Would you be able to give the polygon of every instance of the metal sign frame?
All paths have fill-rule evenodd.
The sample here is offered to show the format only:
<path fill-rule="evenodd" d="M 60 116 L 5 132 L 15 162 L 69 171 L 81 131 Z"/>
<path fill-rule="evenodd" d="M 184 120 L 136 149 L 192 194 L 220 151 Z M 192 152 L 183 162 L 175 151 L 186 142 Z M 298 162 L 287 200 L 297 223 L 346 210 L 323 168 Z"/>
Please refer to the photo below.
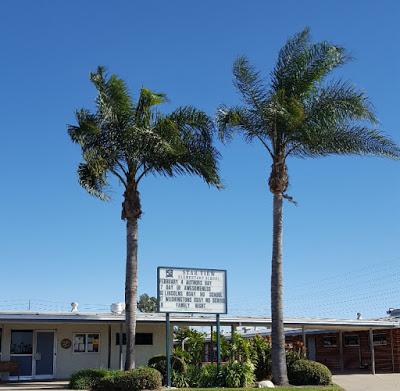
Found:
<path fill-rule="evenodd" d="M 226 269 L 220 269 L 198 268 L 185 267 L 163 266 L 158 266 L 157 269 L 157 312 L 162 313 L 178 313 L 199 314 L 203 314 L 205 315 L 210 314 L 210 315 L 227 314 L 228 312 L 227 287 L 227 273 Z M 160 269 L 166 269 L 189 270 L 205 271 L 216 272 L 222 272 L 224 276 L 224 285 L 225 305 L 224 312 L 215 312 L 193 311 L 162 311 L 160 308 L 160 286 L 159 282 L 160 278 Z"/>

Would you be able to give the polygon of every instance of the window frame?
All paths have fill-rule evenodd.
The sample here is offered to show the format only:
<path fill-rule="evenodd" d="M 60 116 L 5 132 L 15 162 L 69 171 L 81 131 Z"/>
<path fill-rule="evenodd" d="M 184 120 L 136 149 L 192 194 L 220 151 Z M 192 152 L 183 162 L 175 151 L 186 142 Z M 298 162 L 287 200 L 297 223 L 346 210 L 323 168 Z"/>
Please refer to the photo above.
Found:
<path fill-rule="evenodd" d="M 344 347 L 360 347 L 360 336 L 357 334 L 348 334 L 343 336 L 343 341 Z M 358 343 L 356 344 L 350 344 L 346 343 L 346 338 L 348 338 L 349 337 L 357 337 Z"/>
<path fill-rule="evenodd" d="M 99 332 L 93 331 L 95 332 L 75 332 L 73 333 L 72 352 L 74 354 L 99 354 L 101 351 L 101 333 Z M 98 351 L 88 351 L 88 336 L 91 335 L 98 335 Z M 84 339 L 85 350 L 83 351 L 75 351 L 75 337 L 79 335 L 84 335 L 85 341 Z"/>
<path fill-rule="evenodd" d="M 322 336 L 322 346 L 325 348 L 336 348 L 338 345 L 338 337 L 335 335 L 325 335 L 327 336 Z M 329 345 L 325 344 L 325 338 L 335 338 L 335 344 L 331 344 Z"/>
<path fill-rule="evenodd" d="M 380 333 L 373 334 L 373 346 L 386 346 L 388 344 L 388 340 L 387 333 L 380 332 Z M 381 342 L 383 342 L 384 343 L 379 343 L 379 341 L 375 341 L 375 337 L 379 335 L 381 335 L 385 336 L 385 340 Z"/>
<path fill-rule="evenodd" d="M 154 346 L 154 333 L 152 332 L 137 332 L 136 335 L 135 346 Z M 142 343 L 137 344 L 137 336 L 140 334 L 147 334 L 151 335 L 151 342 L 150 344 Z M 119 341 L 120 335 L 121 333 L 120 332 L 116 332 L 115 335 L 115 344 L 116 346 L 120 346 Z M 122 334 L 122 346 L 126 346 L 126 334 L 124 331 Z"/>

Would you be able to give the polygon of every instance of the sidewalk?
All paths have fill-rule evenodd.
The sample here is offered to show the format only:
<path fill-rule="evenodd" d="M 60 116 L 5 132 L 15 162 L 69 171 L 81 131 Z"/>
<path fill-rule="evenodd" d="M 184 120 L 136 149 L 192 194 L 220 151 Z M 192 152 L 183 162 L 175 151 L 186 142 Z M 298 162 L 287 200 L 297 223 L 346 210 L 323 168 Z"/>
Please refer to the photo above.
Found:
<path fill-rule="evenodd" d="M 342 387 L 346 391 L 400 391 L 400 373 L 389 373 L 387 374 L 378 374 L 374 375 L 368 374 L 356 374 L 334 375 L 333 378 L 333 382 L 338 385 Z"/>
<path fill-rule="evenodd" d="M 20 391 L 27 390 L 25 391 L 32 390 L 58 390 L 67 388 L 68 382 L 66 381 L 33 381 L 29 382 L 20 382 L 4 383 L 0 383 L 0 391 L 9 390 L 13 390 Z"/>

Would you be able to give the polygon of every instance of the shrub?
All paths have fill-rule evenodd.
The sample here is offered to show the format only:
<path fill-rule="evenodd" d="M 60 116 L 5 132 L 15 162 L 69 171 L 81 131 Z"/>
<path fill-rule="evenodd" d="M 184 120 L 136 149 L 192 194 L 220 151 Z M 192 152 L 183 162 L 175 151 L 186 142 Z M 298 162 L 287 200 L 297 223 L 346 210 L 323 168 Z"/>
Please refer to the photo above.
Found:
<path fill-rule="evenodd" d="M 188 328 L 180 328 L 175 331 L 175 338 L 182 347 L 183 344 L 186 357 L 185 359 L 187 363 L 196 366 L 200 366 L 204 356 L 204 342 L 205 334 L 196 330 Z"/>
<path fill-rule="evenodd" d="M 179 372 L 173 371 L 172 373 L 171 382 L 173 387 L 180 388 L 186 388 L 191 387 L 190 380 L 187 372 Z"/>
<path fill-rule="evenodd" d="M 259 381 L 271 378 L 271 345 L 269 340 L 261 336 L 258 335 L 250 340 L 252 350 L 255 357 L 251 360 L 255 367 L 254 371 L 256 380 Z"/>
<path fill-rule="evenodd" d="M 202 369 L 196 366 L 192 365 L 191 365 L 187 367 L 186 374 L 188 382 L 190 387 L 194 388 L 198 388 L 199 387 Z"/>
<path fill-rule="evenodd" d="M 164 385 L 166 381 L 166 356 L 162 355 L 158 355 L 153 357 L 148 361 L 148 366 L 157 370 L 161 373 L 163 382 Z M 182 373 L 186 371 L 186 365 L 182 358 L 177 356 L 173 355 L 171 361 L 171 365 L 172 371 Z"/>
<path fill-rule="evenodd" d="M 243 362 L 251 361 L 252 363 L 255 358 L 255 355 L 251 348 L 251 344 L 250 340 L 245 338 L 238 333 L 234 333 L 232 339 L 226 343 L 222 345 L 222 356 L 232 360 Z"/>
<path fill-rule="evenodd" d="M 232 361 L 223 367 L 223 374 L 225 379 L 225 383 L 226 387 L 233 388 L 246 387 L 251 386 L 254 382 L 255 378 L 254 373 L 254 365 L 249 361 L 244 363 L 236 361 Z"/>
<path fill-rule="evenodd" d="M 95 388 L 96 390 L 113 391 L 131 391 L 152 390 L 161 388 L 162 384 L 162 377 L 159 371 L 153 368 L 144 367 L 139 368 L 124 372 L 121 372 L 113 376 L 106 377 L 101 380 Z"/>
<path fill-rule="evenodd" d="M 320 363 L 314 361 L 303 359 L 301 359 L 294 362 L 288 366 L 288 374 L 289 382 L 294 385 L 328 385 L 331 383 L 331 379 L 332 375 L 329 369 L 324 365 Z"/>
<path fill-rule="evenodd" d="M 116 371 L 112 371 L 105 369 L 85 369 L 74 372 L 70 378 L 69 387 L 71 389 L 89 389 L 93 388 L 103 379 L 112 376 Z"/>
<path fill-rule="evenodd" d="M 224 377 L 223 373 L 218 373 L 217 365 L 213 364 L 207 364 L 200 368 L 200 374 L 198 380 L 198 387 L 201 388 L 217 387 L 221 387 L 225 386 L 223 379 Z"/>

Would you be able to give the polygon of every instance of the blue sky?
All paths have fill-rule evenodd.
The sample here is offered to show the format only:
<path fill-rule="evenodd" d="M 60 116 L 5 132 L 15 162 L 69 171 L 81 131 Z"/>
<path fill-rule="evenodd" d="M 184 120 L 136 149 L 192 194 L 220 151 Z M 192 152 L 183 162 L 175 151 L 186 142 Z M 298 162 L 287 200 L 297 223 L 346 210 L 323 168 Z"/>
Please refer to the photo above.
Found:
<path fill-rule="evenodd" d="M 400 3 L 396 1 L 315 1 L 165 1 L 34 1 L 3 0 L 0 5 L 0 67 L 2 79 L 0 90 L 1 125 L 0 258 L 1 265 L 0 306 L 27 299 L 104 304 L 123 299 L 125 240 L 124 225 L 120 218 L 122 187 L 114 186 L 112 202 L 104 203 L 87 195 L 77 184 L 76 167 L 80 159 L 80 150 L 68 138 L 66 128 L 76 108 L 93 106 L 94 92 L 87 75 L 100 64 L 126 79 L 134 97 L 141 85 L 167 93 L 171 101 L 163 109 L 171 110 L 180 105 L 192 104 L 213 115 L 219 103 L 236 104 L 240 101 L 232 85 L 231 64 L 238 55 L 245 54 L 267 77 L 273 66 L 278 50 L 290 35 L 309 25 L 315 40 L 326 39 L 347 47 L 356 59 L 337 73 L 368 93 L 375 106 L 383 130 L 399 142 L 398 103 L 400 55 L 398 51 Z M 358 310 L 369 316 L 382 315 L 388 306 L 398 306 L 395 274 L 399 271 L 399 162 L 373 158 L 330 158 L 314 160 L 290 160 L 289 165 L 291 183 L 290 192 L 300 205 L 286 205 L 284 246 L 286 315 L 353 316 Z M 142 188 L 144 214 L 140 226 L 140 292 L 156 293 L 156 266 L 169 265 L 224 268 L 228 269 L 230 310 L 236 313 L 268 314 L 271 241 L 271 196 L 266 185 L 270 164 L 261 147 L 236 140 L 227 147 L 219 145 L 222 154 L 221 171 L 226 187 L 224 191 L 210 189 L 198 179 L 187 177 L 174 179 L 148 178 Z"/>

